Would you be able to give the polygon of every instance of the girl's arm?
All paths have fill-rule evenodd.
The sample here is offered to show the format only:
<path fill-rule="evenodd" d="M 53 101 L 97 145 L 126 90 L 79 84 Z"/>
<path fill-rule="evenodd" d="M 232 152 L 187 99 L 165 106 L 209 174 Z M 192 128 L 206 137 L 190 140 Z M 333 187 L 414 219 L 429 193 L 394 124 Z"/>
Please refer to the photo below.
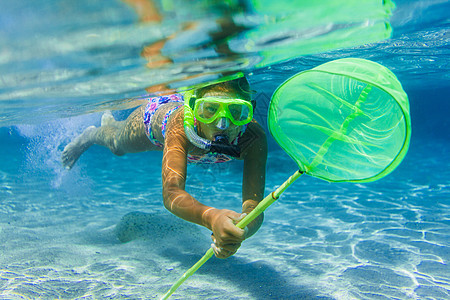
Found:
<path fill-rule="evenodd" d="M 190 144 L 184 133 L 183 122 L 183 114 L 181 110 L 177 110 L 170 118 L 167 124 L 165 142 L 163 153 L 162 166 L 162 178 L 164 206 L 175 215 L 188 221 L 210 228 L 209 220 L 204 219 L 205 211 L 211 208 L 201 203 L 185 191 L 185 187 L 187 170 L 187 154 Z"/>
<path fill-rule="evenodd" d="M 170 211 L 177 216 L 188 221 L 201 225 L 213 231 L 216 240 L 216 244 L 232 252 L 238 247 L 244 238 L 244 230 L 238 228 L 234 225 L 241 216 L 239 213 L 225 209 L 218 209 L 202 204 L 185 191 L 185 186 L 187 170 L 187 155 L 189 147 L 193 147 L 187 139 L 184 132 L 182 110 L 174 113 L 173 117 L 169 119 L 166 131 L 165 144 L 163 152 L 162 170 L 163 192 L 164 205 Z M 233 244 L 233 246 L 228 245 Z"/>
<path fill-rule="evenodd" d="M 265 183 L 265 176 L 267 156 L 267 139 L 263 129 L 257 122 L 251 122 L 241 139 L 240 143 L 242 151 L 242 157 L 244 160 L 243 181 L 242 188 L 242 198 L 243 202 L 242 207 L 242 212 L 247 214 L 255 208 L 264 197 Z M 263 213 L 247 226 L 248 230 L 246 237 L 253 235 L 260 227 L 263 221 Z"/>
<path fill-rule="evenodd" d="M 226 258 L 235 253 L 246 236 L 245 231 L 235 226 L 242 217 L 240 213 L 225 209 L 218 209 L 204 205 L 185 191 L 185 187 L 187 168 L 187 156 L 188 150 L 191 145 L 184 134 L 183 121 L 183 113 L 179 110 L 169 119 L 166 131 L 165 144 L 163 153 L 162 172 L 164 205 L 167 209 L 179 217 L 191 222 L 204 226 L 213 232 L 213 247 L 218 258 Z M 244 183 L 243 194 L 246 200 L 243 204 L 243 211 L 247 212 L 252 210 L 254 203 L 261 201 L 264 190 L 265 164 L 265 158 L 253 159 L 253 155 L 266 154 L 265 135 L 262 135 L 264 142 L 250 143 L 251 147 L 244 152 Z M 262 215 L 248 225 L 250 236 L 258 229 L 262 221 Z M 258 173 L 259 179 L 246 178 Z M 259 146 L 259 151 L 250 149 Z M 260 136 L 261 131 L 255 131 Z"/>

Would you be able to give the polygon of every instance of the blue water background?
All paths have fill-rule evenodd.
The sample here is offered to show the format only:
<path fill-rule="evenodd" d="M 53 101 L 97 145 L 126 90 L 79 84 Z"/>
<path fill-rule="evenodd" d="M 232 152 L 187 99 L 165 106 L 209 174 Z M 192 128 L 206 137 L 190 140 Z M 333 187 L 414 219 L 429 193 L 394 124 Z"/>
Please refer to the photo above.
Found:
<path fill-rule="evenodd" d="M 305 176 L 287 191 L 266 213 L 264 225 L 254 237 L 246 241 L 235 256 L 226 260 L 212 259 L 181 287 L 174 298 L 181 299 L 448 299 L 450 295 L 450 238 L 450 162 L 448 10 L 446 1 L 398 1 L 398 14 L 393 18 L 394 40 L 358 48 L 308 56 L 255 71 L 249 77 L 259 99 L 258 118 L 264 124 L 264 104 L 278 84 L 296 72 L 335 58 L 349 56 L 368 58 L 386 65 L 396 73 L 409 97 L 411 107 L 412 131 L 411 147 L 403 163 L 390 175 L 376 182 L 367 184 L 333 184 Z M 210 244 L 208 231 L 177 220 L 162 207 L 160 169 L 161 153 L 142 153 L 116 157 L 102 147 L 91 147 L 69 173 L 60 167 L 59 156 L 64 145 L 89 125 L 99 125 L 101 113 L 43 120 L 30 125 L 26 107 L 21 109 L 24 123 L 0 128 L 0 284 L 0 299 L 56 299 L 143 299 L 160 297 L 179 276 L 201 257 Z M 190 166 L 187 190 L 206 203 L 217 207 L 239 210 L 241 162 L 211 167 Z M 124 214 L 140 210 L 152 216 L 140 239 L 124 244 L 118 243 L 113 228 Z M 268 162 L 266 191 L 270 192 L 296 170 L 295 164 L 272 141 Z M 43 68 L 45 62 L 36 60 L 36 66 L 16 65 L 18 69 Z M 125 118 L 130 110 L 113 112 L 118 119 Z M 102 19 L 86 19 L 86 28 Z M 26 21 L 27 15 L 13 14 Z M 123 18 L 129 23 L 131 13 Z"/>

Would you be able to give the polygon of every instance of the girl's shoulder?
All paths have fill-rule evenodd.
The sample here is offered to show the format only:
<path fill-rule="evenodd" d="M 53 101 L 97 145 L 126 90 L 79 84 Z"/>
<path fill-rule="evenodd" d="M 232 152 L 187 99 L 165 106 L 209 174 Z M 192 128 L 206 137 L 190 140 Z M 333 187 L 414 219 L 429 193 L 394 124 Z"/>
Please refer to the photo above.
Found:
<path fill-rule="evenodd" d="M 260 151 L 267 152 L 267 139 L 265 131 L 263 127 L 257 122 L 253 120 L 253 121 L 248 124 L 247 128 L 242 136 L 239 140 L 239 147 L 240 145 L 242 156 L 241 154 L 242 159 L 246 154 L 260 152 Z"/>
<path fill-rule="evenodd" d="M 249 123 L 248 123 L 247 127 L 242 137 L 249 136 L 249 137 L 258 138 L 265 138 L 266 136 L 266 134 L 264 128 L 255 120 L 253 120 Z"/>

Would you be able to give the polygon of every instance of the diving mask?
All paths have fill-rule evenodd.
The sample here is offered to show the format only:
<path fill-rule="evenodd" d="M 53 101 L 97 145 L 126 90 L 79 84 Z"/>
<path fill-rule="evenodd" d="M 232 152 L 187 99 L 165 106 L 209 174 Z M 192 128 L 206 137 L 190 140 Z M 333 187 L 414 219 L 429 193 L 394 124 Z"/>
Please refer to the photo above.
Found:
<path fill-rule="evenodd" d="M 253 109 L 252 104 L 248 101 L 240 99 L 235 99 L 216 97 L 203 97 L 205 98 L 196 99 L 193 112 L 196 119 L 201 122 L 208 124 L 213 122 L 219 118 L 228 118 L 234 125 L 239 126 L 245 125 L 251 121 L 253 117 Z"/>

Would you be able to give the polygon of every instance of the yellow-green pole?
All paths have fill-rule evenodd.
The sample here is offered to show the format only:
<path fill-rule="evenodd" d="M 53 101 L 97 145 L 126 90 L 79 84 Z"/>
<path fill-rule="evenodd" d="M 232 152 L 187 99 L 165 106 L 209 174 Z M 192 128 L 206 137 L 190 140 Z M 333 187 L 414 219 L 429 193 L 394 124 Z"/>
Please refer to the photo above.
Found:
<path fill-rule="evenodd" d="M 279 198 L 280 195 L 294 182 L 304 173 L 301 171 L 296 171 L 293 175 L 288 178 L 284 183 L 273 192 L 267 196 L 245 217 L 239 222 L 236 226 L 242 229 L 244 228 Z M 196 263 L 181 276 L 176 283 L 174 283 L 167 293 L 162 296 L 161 300 L 169 298 L 185 280 L 195 273 L 202 265 L 212 257 L 214 253 L 211 247 L 200 260 Z"/>

